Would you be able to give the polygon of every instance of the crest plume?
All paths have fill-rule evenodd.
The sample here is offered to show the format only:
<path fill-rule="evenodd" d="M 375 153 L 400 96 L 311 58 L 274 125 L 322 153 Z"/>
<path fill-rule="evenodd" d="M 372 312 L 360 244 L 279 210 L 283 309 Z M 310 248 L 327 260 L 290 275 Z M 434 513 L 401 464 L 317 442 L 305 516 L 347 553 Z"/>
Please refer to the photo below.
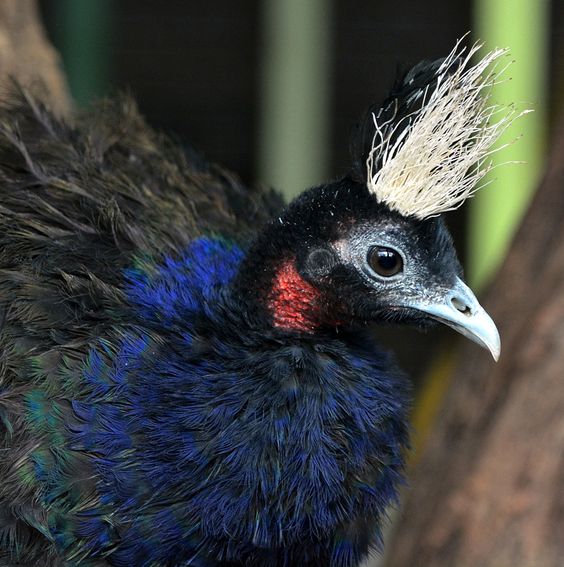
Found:
<path fill-rule="evenodd" d="M 375 132 L 366 163 L 368 189 L 382 202 L 403 215 L 425 219 L 456 208 L 480 188 L 479 183 L 492 167 L 490 156 L 501 148 L 491 148 L 515 118 L 529 111 L 518 112 L 513 106 L 493 104 L 490 99 L 492 86 L 497 82 L 510 63 L 500 64 L 500 60 L 508 54 L 507 49 L 496 49 L 488 53 L 474 65 L 470 61 L 481 48 L 479 43 L 468 49 L 458 41 L 451 53 L 442 61 L 437 62 L 432 70 L 432 79 L 424 87 L 413 90 L 406 101 L 408 112 L 398 112 L 398 100 L 391 98 L 389 104 L 372 115 Z M 403 81 L 409 85 L 419 65 Z"/>

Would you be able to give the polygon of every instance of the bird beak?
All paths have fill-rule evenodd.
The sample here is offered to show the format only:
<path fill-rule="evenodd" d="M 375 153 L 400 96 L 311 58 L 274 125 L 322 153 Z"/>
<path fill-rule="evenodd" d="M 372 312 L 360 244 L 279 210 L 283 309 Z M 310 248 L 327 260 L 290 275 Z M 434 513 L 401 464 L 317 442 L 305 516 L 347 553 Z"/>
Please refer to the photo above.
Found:
<path fill-rule="evenodd" d="M 455 285 L 438 300 L 415 304 L 410 306 L 427 314 L 434 319 L 451 327 L 463 335 L 489 350 L 496 362 L 499 358 L 501 346 L 499 333 L 495 324 L 491 318 L 479 303 L 471 289 L 458 277 Z"/>

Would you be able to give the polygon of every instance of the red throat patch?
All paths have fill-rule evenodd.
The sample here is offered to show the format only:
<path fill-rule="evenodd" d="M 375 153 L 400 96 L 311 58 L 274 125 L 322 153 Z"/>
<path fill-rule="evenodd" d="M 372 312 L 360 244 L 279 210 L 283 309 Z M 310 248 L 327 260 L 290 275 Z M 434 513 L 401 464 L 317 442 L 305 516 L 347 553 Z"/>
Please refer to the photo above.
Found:
<path fill-rule="evenodd" d="M 283 263 L 277 270 L 267 304 L 273 316 L 274 325 L 279 328 L 301 331 L 313 332 L 324 323 L 329 323 L 322 307 L 322 296 L 320 291 L 303 279 L 296 270 L 294 260 L 292 259 Z"/>

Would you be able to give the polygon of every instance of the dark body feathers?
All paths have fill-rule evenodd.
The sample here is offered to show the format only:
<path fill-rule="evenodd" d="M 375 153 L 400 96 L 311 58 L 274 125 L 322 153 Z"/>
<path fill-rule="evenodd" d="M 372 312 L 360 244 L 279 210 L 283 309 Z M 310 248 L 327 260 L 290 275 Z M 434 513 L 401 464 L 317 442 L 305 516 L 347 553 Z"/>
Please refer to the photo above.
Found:
<path fill-rule="evenodd" d="M 379 522 L 400 481 L 406 437 L 406 384 L 387 355 L 378 351 L 362 331 L 322 331 L 315 335 L 270 327 L 229 287 L 245 260 L 251 235 L 280 209 L 281 201 L 274 193 L 248 190 L 233 176 L 149 130 L 128 98 L 105 104 L 68 126 L 24 94 L 0 112 L 0 565 L 303 566 L 353 567 L 379 539 Z"/>

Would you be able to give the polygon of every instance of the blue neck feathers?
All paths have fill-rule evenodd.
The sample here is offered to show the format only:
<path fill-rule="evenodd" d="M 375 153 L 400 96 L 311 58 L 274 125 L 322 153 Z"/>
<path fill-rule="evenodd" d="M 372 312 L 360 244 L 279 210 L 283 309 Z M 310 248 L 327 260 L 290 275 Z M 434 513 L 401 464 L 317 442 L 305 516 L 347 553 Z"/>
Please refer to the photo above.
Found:
<path fill-rule="evenodd" d="M 236 246 L 219 239 L 202 238 L 192 243 L 180 259 L 167 258 L 159 266 L 128 271 L 128 296 L 135 318 L 116 352 L 103 345 L 92 353 L 82 376 L 90 395 L 73 404 L 75 422 L 69 442 L 73 449 L 88 451 L 97 477 L 95 503 L 77 516 L 75 534 L 93 556 L 107 554 L 114 565 L 182 564 L 210 566 L 228 562 L 255 566 L 328 565 L 335 567 L 353 566 L 378 539 L 378 520 L 396 496 L 396 485 L 401 481 L 406 438 L 407 386 L 387 355 L 379 351 L 366 336 L 341 334 L 324 338 L 258 333 L 248 326 L 244 310 L 229 293 L 229 285 L 245 254 Z"/>

